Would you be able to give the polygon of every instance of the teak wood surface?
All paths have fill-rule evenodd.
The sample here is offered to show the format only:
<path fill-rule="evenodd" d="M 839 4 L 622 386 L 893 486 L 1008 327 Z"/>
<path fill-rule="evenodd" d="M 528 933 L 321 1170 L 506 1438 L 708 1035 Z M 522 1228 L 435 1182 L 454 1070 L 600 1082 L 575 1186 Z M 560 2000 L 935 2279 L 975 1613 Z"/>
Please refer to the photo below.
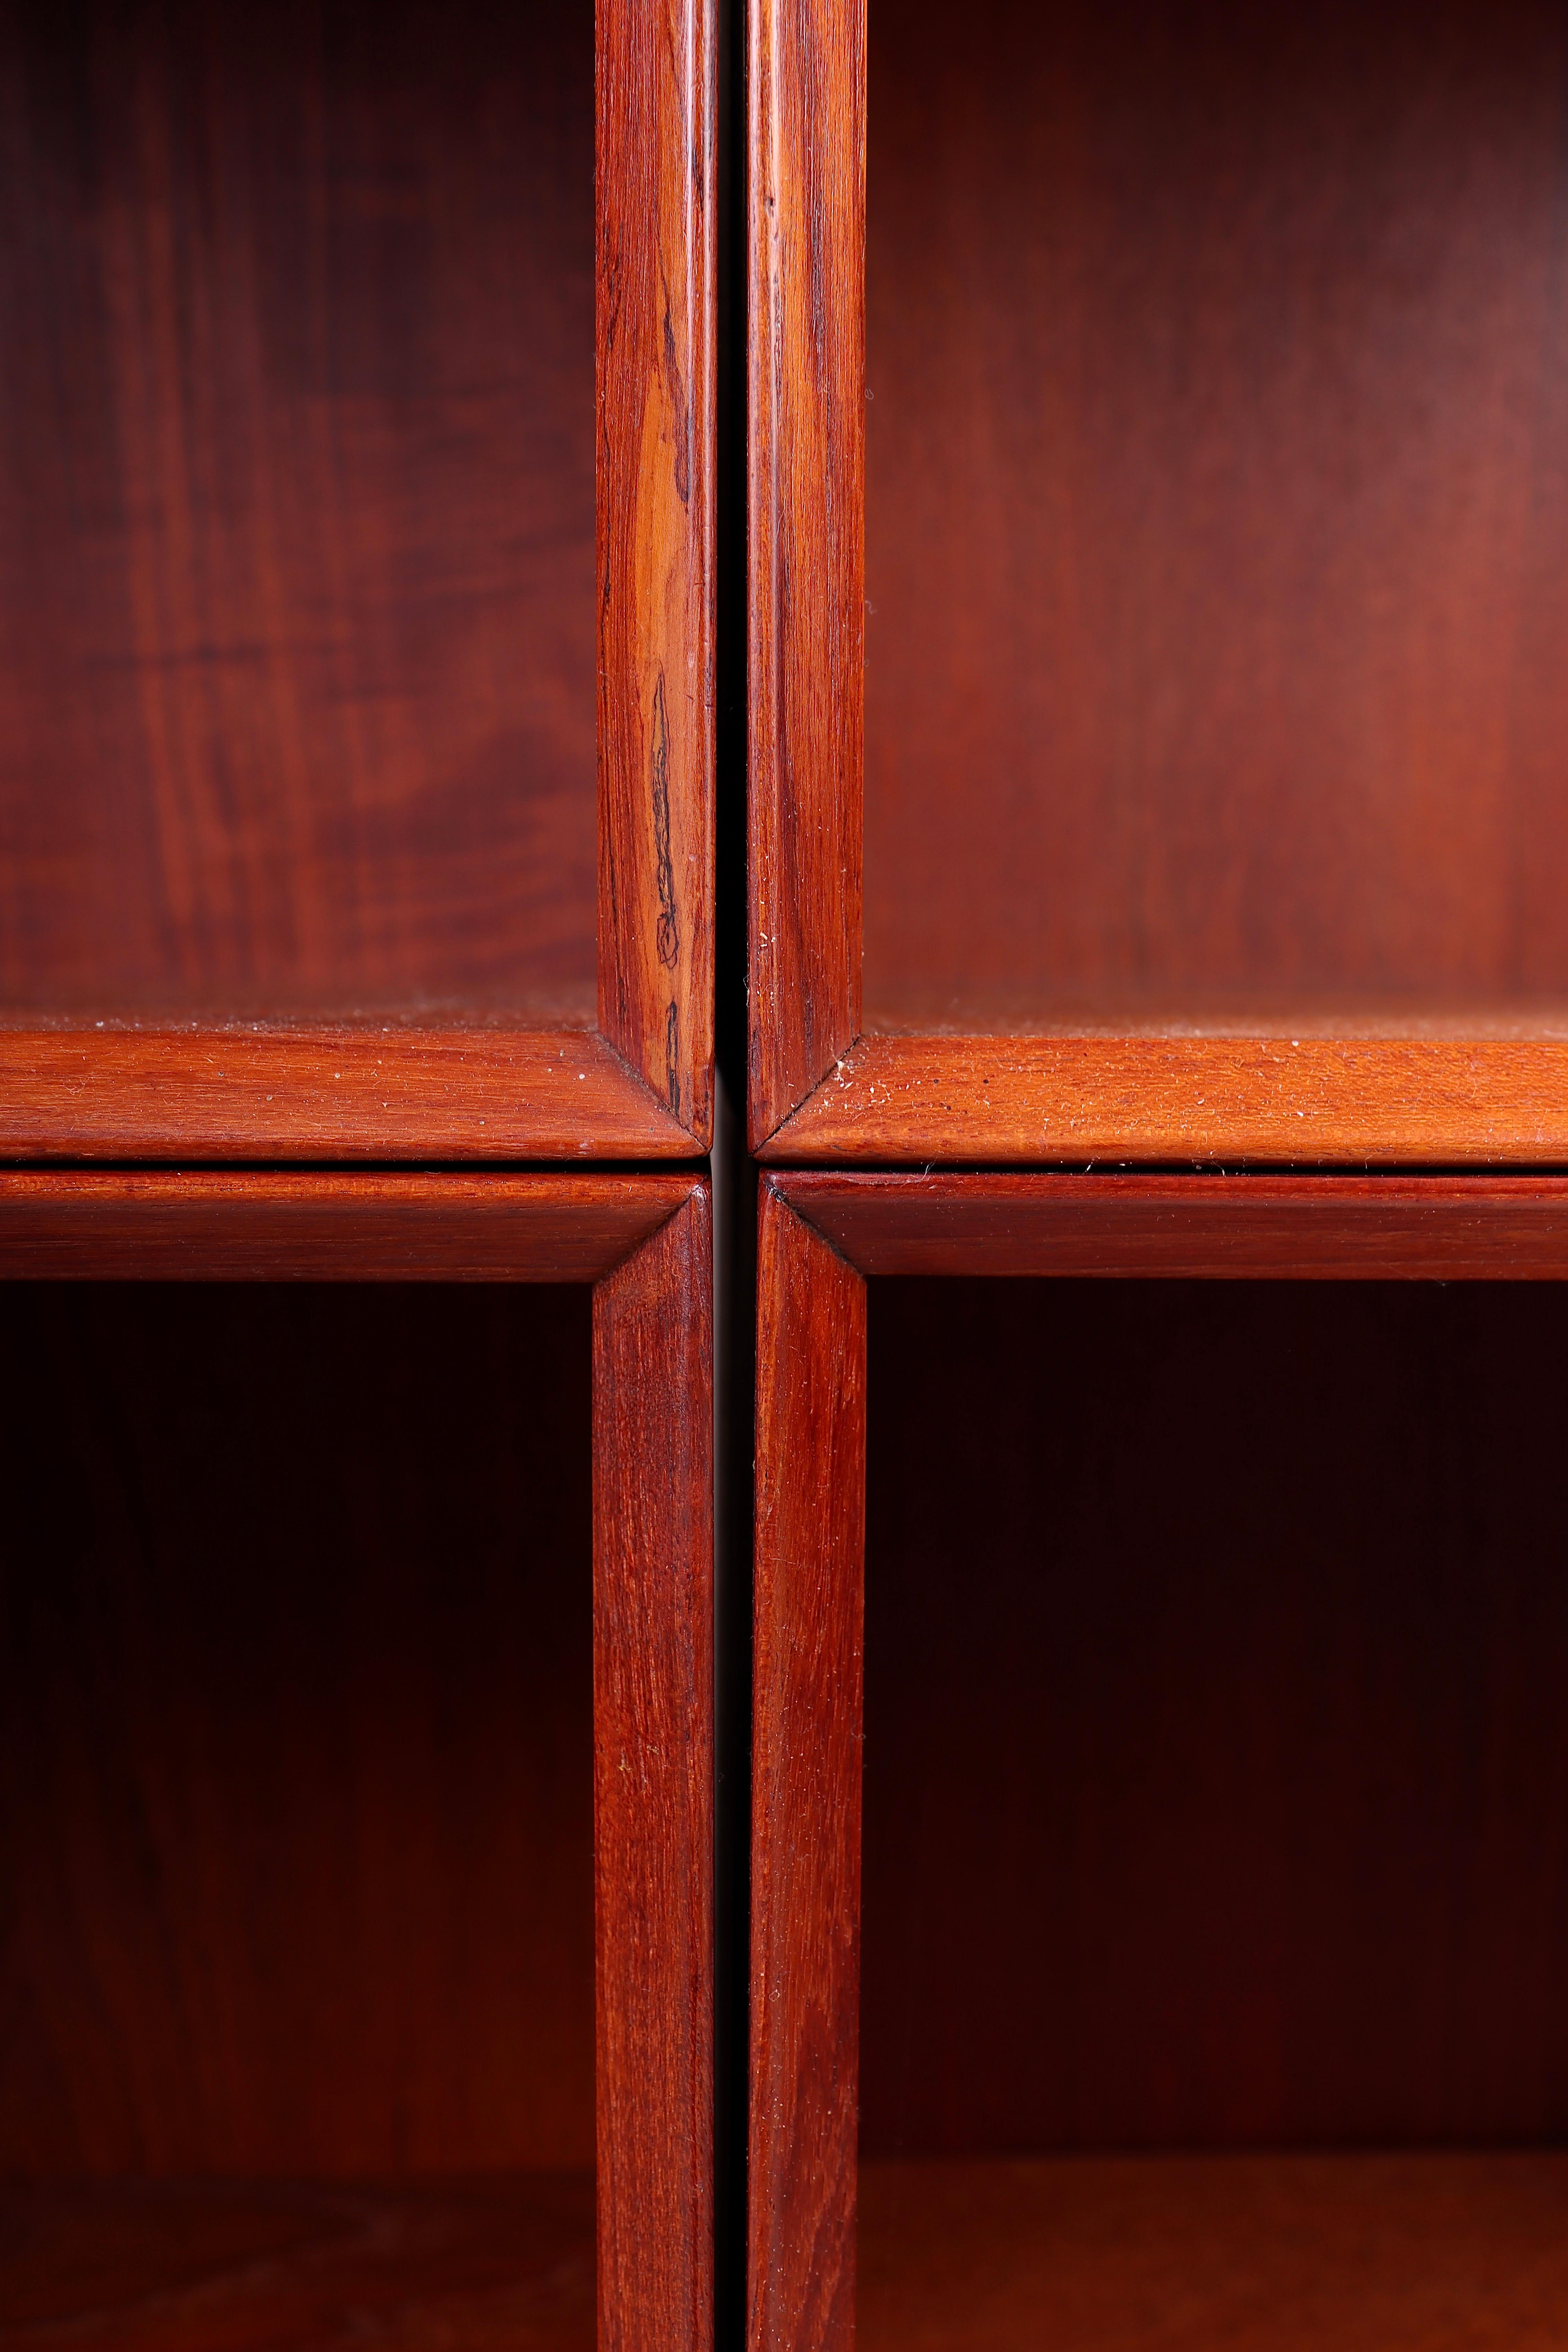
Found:
<path fill-rule="evenodd" d="M 596 1282 L 645 1243 L 693 1196 L 691 1180 L 675 1175 L 461 1174 L 0 1171 L 0 1277 L 10 1280 L 508 1281 Z"/>
<path fill-rule="evenodd" d="M 713 1360 L 710 1206 L 706 1184 L 651 1239 L 601 1282 L 595 1294 L 595 1839 L 597 1934 L 598 2352 L 643 2352 L 644 2346 L 707 2351 L 713 2336 Z"/>
<path fill-rule="evenodd" d="M 862 2352 L 1012 2352 L 1045 2343 L 1062 2352 L 1450 2352 L 1458 2343 L 1543 2352 L 1560 2343 L 1568 2278 L 1568 2167 L 1560 2154 L 1442 2154 L 1408 2156 L 1252 2157 L 868 2165 L 863 2177 L 860 2325 Z"/>
<path fill-rule="evenodd" d="M 333 2352 L 357 2336 L 417 2352 L 525 2343 L 536 2352 L 593 2352 L 595 2336 L 593 2176 L 544 2172 L 486 2181 L 395 2186 L 153 2183 L 6 2188 L 8 2239 L 0 2300 L 0 2343 L 10 2352 L 36 2352 L 64 2340 L 88 2352 Z"/>
<path fill-rule="evenodd" d="M 770 1172 L 760 1202 L 752 1884 L 750 2344 L 757 2352 L 847 2352 L 855 2340 L 859 2039 L 868 1276 L 1064 1276 L 1518 1283 L 1568 1279 L 1568 1181 L 1534 1178 L 1069 1178 L 1042 1173 L 903 1174 Z M 1042 2306 L 1007 2241 L 1007 2210 L 973 2167 L 956 2168 L 942 2193 L 966 2224 L 933 2234 L 917 2219 L 900 2231 L 892 2206 L 867 2243 L 874 2267 L 863 2288 L 868 2341 L 903 2340 L 941 2307 L 919 2264 L 952 2285 L 976 2345 L 1030 2339 Z M 1346 2296 L 1371 2281 L 1395 2341 L 1423 2344 L 1423 2270 L 1409 2246 L 1427 2228 L 1454 2242 L 1436 2206 L 1383 2212 L 1387 2242 L 1343 2272 Z M 941 1747 L 957 1719 L 938 1697 L 943 1734 L 925 1724 L 911 1753 L 930 1758 L 939 1788 L 883 1794 L 882 1808 L 925 1807 L 935 1821 L 963 1772 Z M 1099 2274 L 1089 2258 L 1053 2268 L 1054 2291 L 1090 2311 L 1114 2299 L 1116 2269 Z M 1195 2342 L 1226 2316 L 1200 2281 L 1179 2281 L 1176 2311 L 1191 2313 Z M 1505 2032 L 1494 2054 L 1515 2099 L 1531 2104 Z M 1154 2166 L 1147 2193 L 1158 2219 L 1184 2192 Z M 977 1957 L 967 1912 L 933 1938 Z M 1145 2252 L 1152 2263 L 1180 2265 L 1160 2221 Z M 940 2098 L 942 2076 L 918 2063 L 915 2098 Z M 1471 2250 L 1484 2273 L 1498 2238 L 1487 2224 Z M 1518 2316 L 1524 2330 L 1545 2326 L 1529 2288 Z M 1558 2325 L 1552 2273 L 1529 2255 Z M 956 1459 L 972 1465 L 979 1441 L 964 1423 Z M 1331 2238 L 1342 2191 L 1324 2180 Z M 953 2095 L 962 2107 L 972 2086 L 962 2066 Z M 1010 1748 L 1002 1781 L 1023 1769 Z M 1478 2095 L 1466 2072 L 1460 2100 Z"/>
<path fill-rule="evenodd" d="M 834 1171 L 789 1171 L 772 1176 L 769 1187 L 864 1276 L 1164 1277 L 1180 1279 L 1552 1280 L 1568 1277 L 1568 1178 L 1527 1176 L 1225 1176 L 941 1171 L 921 1176 Z"/>
<path fill-rule="evenodd" d="M 0 1262 L 37 1315 L 62 1297 L 50 1285 L 68 1279 L 250 1283 L 593 1282 L 593 1913 L 596 2097 L 598 2346 L 700 2352 L 712 2341 L 713 1777 L 711 1239 L 707 1184 L 689 1177 L 24 1172 L 0 1182 Z M 89 1918 L 45 1898 L 27 1914 L 37 1930 L 7 1960 L 24 1971 L 39 1936 L 63 1938 L 63 1965 L 42 1970 L 33 1990 L 60 2025 L 58 2063 L 27 2073 L 7 2116 L 7 2170 L 58 2185 L 53 2231 L 63 2272 L 41 2279 L 3 2263 L 0 2338 L 30 2343 L 33 2309 L 16 2307 L 12 2291 L 41 2297 L 47 2316 L 86 2315 L 63 2269 L 99 2242 L 106 2250 L 95 2275 L 124 2291 L 114 2341 L 138 2340 L 162 2264 L 172 2294 L 193 2244 L 177 2198 L 149 2223 L 147 2200 L 88 2190 L 85 2181 L 109 2171 L 225 2171 L 345 2179 L 418 2168 L 447 2173 L 496 2160 L 539 2161 L 524 2116 L 489 2090 L 461 2095 L 437 2083 L 388 2121 L 384 2069 L 355 2076 L 353 2053 L 395 2028 L 395 1991 L 379 2007 L 373 1979 L 365 2011 L 301 2087 L 288 2064 L 244 2071 L 267 2043 L 254 2016 L 275 2021 L 293 1961 L 279 1964 L 280 1987 L 230 1982 L 215 2018 L 200 1992 L 154 1958 L 138 1977 L 141 1944 L 116 1933 L 110 1915 L 99 1945 Z M 253 2254 L 197 2314 L 190 2341 L 258 2343 L 281 2314 L 301 2342 L 325 2342 L 337 2299 L 403 2314 L 411 2342 L 444 2340 L 471 2292 L 498 2293 L 509 2200 L 520 2219 L 507 2325 L 528 2305 L 556 2192 L 502 2183 L 483 2191 L 399 2195 L 359 2208 L 350 2190 L 306 2190 L 279 2210 L 279 2268 L 265 2212 L 269 2191 L 241 2192 L 228 2220 L 216 2191 L 209 2218 L 218 2253 Z M 358 1712 L 345 1775 L 329 1738 L 320 1835 L 277 1873 L 279 1885 L 300 1885 L 316 1925 L 353 1900 L 363 1874 L 330 1895 L 334 1809 L 362 1797 L 373 1888 L 379 1832 L 369 1815 L 381 1780 L 418 1788 L 418 1730 L 464 1702 L 448 1648 L 382 1653 L 374 1628 L 401 1623 L 409 1576 L 428 1575 L 432 1561 L 402 1562 L 400 1528 L 388 1527 L 382 1566 L 395 1585 L 347 1647 L 344 1665 L 328 1627 L 326 1667 L 305 1642 L 311 1673 L 293 1696 L 294 1727 L 315 1738 L 322 1692 L 345 1676 Z M 166 1757 L 153 1738 L 145 1839 L 174 1838 L 170 1886 L 196 1906 L 235 1874 L 205 1843 L 223 1816 L 217 1784 L 190 1782 L 189 1738 L 221 1765 L 222 1737 L 174 1730 Z M 459 1809 L 473 1851 L 447 1823 L 437 1869 L 458 1868 L 466 1853 L 483 1885 L 496 1837 L 537 1852 L 505 1908 L 552 1900 L 552 1873 L 571 1874 L 557 1820 L 580 1818 L 586 1861 L 588 1791 L 575 1804 L 508 1757 L 521 1821 L 509 1828 Z M 568 2223 L 536 2315 L 562 2341 L 594 2341 L 582 2298 L 586 2187 L 562 2188 Z M 129 1475 L 133 1572 L 169 1482 L 134 1458 L 136 1414 L 118 1412 L 101 1380 L 96 1425 L 104 1415 L 117 1494 Z M 101 1808 L 74 1769 L 27 1796 L 34 1856 L 55 1815 L 91 1822 Z M 166 2063 L 144 2068 L 133 2024 L 150 2000 L 154 2022 L 171 2000 L 195 1999 Z M 410 1937 L 388 1965 L 398 1985 L 418 1990 L 442 1977 L 443 1937 Z M 242 1872 L 235 1918 L 226 1913 L 204 1943 L 198 1978 L 237 1931 L 242 1956 L 258 1932 L 249 1907 L 261 1897 Z M 98 1968 L 101 1990 L 132 2020 L 128 2075 L 124 2043 L 81 2019 L 82 1993 Z M 581 2163 L 565 2089 L 537 2086 L 542 2114 L 561 2110 L 547 2161 Z M 138 1632 L 148 1605 L 133 1580 L 125 1606 L 134 1649 L 156 1684 L 163 1650 Z M 470 1740 L 441 1735 L 435 1777 L 455 1800 Z M 53 1669 L 37 1695 L 42 1708 L 61 1687 L 58 1628 L 46 1605 L 37 1628 Z M 494 1990 L 497 1955 L 482 1937 L 451 1976 Z M 542 1923 L 543 1985 L 573 1940 L 570 1918 Z M 233 2099 L 187 2079 L 186 2048 L 208 2052 Z M 484 1670 L 466 1729 L 497 1727 Z M 224 1674 L 250 1672 L 230 1634 L 215 1626 Z M 412 1704 L 415 1728 L 389 1754 L 385 1725 Z M 493 2069 L 527 2061 L 527 2030 L 509 2036 Z M 441 2031 L 468 2048 L 472 2021 L 439 2011 Z M 418 1853 L 382 1869 L 380 1878 L 418 1881 Z M 318 1475 L 301 1508 L 323 1508 L 335 1481 Z M 251 1835 L 250 1809 L 242 1803 L 242 1836 L 268 1853 L 265 1822 Z M 123 1898 L 157 1906 L 135 1867 Z M 505 1431 L 482 1435 L 510 1479 Z M 387 1507 L 381 1495 L 363 1498 L 362 1517 L 373 1528 Z M 545 2076 L 571 2075 L 570 2051 L 551 2052 Z M 416 1492 L 422 1433 L 404 1433 Z M 385 2247 L 384 2270 L 364 2252 L 363 2231 Z M 464 1361 L 461 1380 L 483 1382 L 484 1360 Z M 481 1551 L 494 1538 L 478 1503 Z M 514 1997 L 526 2000 L 527 1967 L 516 1971 Z M 532 1743 L 555 1702 L 542 1698 Z M 61 2114 L 61 2081 L 79 2093 Z M 421 1707 L 421 1677 L 431 1684 L 430 1712 Z"/>
<path fill-rule="evenodd" d="M 11 240 L 5 274 L 21 354 L 0 409 L 8 757 L 0 761 L 0 1153 L 15 1158 L 695 1157 L 711 1125 L 714 47 L 711 0 L 599 0 L 595 12 L 387 11 L 353 0 L 298 0 L 261 38 L 250 10 L 181 4 L 166 16 L 14 21 L 5 35 Z"/>
<path fill-rule="evenodd" d="M 963 24 L 927 0 L 867 24 L 866 0 L 782 0 L 753 11 L 751 100 L 751 1142 L 768 1161 L 1556 1163 L 1568 1157 L 1561 661 L 1568 412 L 1554 359 L 1566 330 L 1555 244 L 1568 50 L 1554 10 L 1521 0 L 1486 19 L 1445 8 L 1430 26 L 1335 5 L 1318 32 L 1210 0 L 1179 40 L 1159 12 L 1004 5 Z"/>
<path fill-rule="evenodd" d="M 134 2200 L 150 2184 L 427 2185 L 540 2170 L 592 2175 L 595 2155 L 592 1297 L 587 1285 L 391 1281 L 124 1281 L 0 1285 L 7 1380 L 0 1452 L 8 1509 L 0 1679 L 0 1841 L 8 1887 L 0 2011 L 15 2025 L 0 2063 L 0 2175 L 98 2196 L 106 2259 L 171 2207 Z M 0 2258 L 0 2309 L 21 2264 Z"/>
<path fill-rule="evenodd" d="M 852 2345 L 855 2305 L 858 1954 L 860 1865 L 860 1748 L 865 1466 L 866 1297 L 864 1281 L 769 1187 L 760 1199 L 753 1678 L 748 2342 L 754 2352 Z"/>

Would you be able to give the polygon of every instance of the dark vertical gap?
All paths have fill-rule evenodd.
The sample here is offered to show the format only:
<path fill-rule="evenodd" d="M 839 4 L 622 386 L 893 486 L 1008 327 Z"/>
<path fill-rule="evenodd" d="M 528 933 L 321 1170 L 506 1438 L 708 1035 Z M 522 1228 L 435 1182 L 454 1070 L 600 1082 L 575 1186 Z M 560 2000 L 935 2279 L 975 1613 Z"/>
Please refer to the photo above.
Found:
<path fill-rule="evenodd" d="M 715 2342 L 718 2352 L 742 2352 L 746 2328 L 755 1172 L 744 1149 L 747 1097 L 745 0 L 718 0 L 718 229 L 716 699 L 716 1143 L 712 1160 L 716 1247 L 716 1784 Z"/>

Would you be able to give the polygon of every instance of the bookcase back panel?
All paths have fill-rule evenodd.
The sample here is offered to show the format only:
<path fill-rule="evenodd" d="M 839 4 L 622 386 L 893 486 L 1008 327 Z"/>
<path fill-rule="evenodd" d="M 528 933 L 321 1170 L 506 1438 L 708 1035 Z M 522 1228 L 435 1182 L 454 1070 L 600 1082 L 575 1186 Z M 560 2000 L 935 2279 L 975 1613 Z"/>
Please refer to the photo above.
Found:
<path fill-rule="evenodd" d="M 426 1008 L 590 1020 L 595 990 L 594 18 L 586 0 L 508 8 L 361 0 L 89 0 L 0 10 L 0 1011 L 79 1015 L 335 1013 Z"/>
<path fill-rule="evenodd" d="M 586 1288 L 161 1286 L 0 1290 L 5 1400 L 0 1439 L 6 1528 L 0 1564 L 0 2173 L 47 2179 L 133 2175 L 358 2179 L 594 2165 L 590 1294 Z"/>
<path fill-rule="evenodd" d="M 1568 193 L 1568 25 L 1547 1 L 1260 10 L 1237 0 L 982 1 L 973 8 L 871 0 L 868 37 L 865 1025 L 996 1029 L 1380 1013 L 1536 1019 L 1568 997 L 1568 814 L 1560 753 L 1568 720 L 1568 262 L 1562 226 Z"/>
<path fill-rule="evenodd" d="M 860 2147 L 868 2158 L 1548 2142 L 1568 2132 L 1568 2029 L 1560 1991 L 1568 1958 L 1568 1564 L 1561 1505 L 1561 1389 L 1568 1293 L 1559 1286 L 1034 1283 L 873 1283 L 869 1321 Z"/>

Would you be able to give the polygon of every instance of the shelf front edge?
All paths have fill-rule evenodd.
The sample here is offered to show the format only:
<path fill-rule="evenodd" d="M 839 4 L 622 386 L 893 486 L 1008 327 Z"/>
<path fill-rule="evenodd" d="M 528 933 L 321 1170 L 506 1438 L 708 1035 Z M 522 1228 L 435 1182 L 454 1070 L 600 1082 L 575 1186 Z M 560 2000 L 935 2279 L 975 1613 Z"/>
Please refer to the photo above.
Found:
<path fill-rule="evenodd" d="M 774 1171 L 767 1185 L 865 1276 L 1094 1276 L 1126 1279 L 1568 1280 L 1568 1177 L 1520 1175 L 1265 1175 L 1077 1174 L 1016 1171 L 908 1173 L 847 1171 Z"/>
<path fill-rule="evenodd" d="M 700 1148 L 595 1032 L 365 1025 L 241 1024 L 92 1029 L 82 1026 L 0 1028 L 0 1156 L 16 1159 L 362 1160 L 693 1159 Z"/>
<path fill-rule="evenodd" d="M 769 1164 L 962 1161 L 1087 1167 L 1094 1162 L 1324 1165 L 1568 1164 L 1568 1040 L 1441 1036 L 863 1036 L 758 1153 Z"/>
<path fill-rule="evenodd" d="M 593 1282 L 651 1237 L 702 1183 L 697 1175 L 555 1172 L 458 1174 L 108 1171 L 0 1171 L 0 1278 L 11 1280 L 387 1281 Z"/>

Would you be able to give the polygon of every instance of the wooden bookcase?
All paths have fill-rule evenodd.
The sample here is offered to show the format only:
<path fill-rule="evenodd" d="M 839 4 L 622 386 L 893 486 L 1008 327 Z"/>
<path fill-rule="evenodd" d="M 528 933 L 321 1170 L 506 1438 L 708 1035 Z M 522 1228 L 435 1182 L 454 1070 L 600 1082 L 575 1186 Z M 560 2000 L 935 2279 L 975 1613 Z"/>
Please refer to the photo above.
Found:
<path fill-rule="evenodd" d="M 1559 12 L 1535 0 L 1492 10 L 1172 8 L 1008 0 L 958 14 L 934 1 L 756 0 L 750 45 L 752 1144 L 773 1161 L 1561 1163 L 1568 1152 L 1568 845 L 1562 757 L 1568 708 L 1560 649 L 1568 606 L 1568 395 L 1558 358 L 1568 327 L 1559 245 L 1568 47 Z"/>
<path fill-rule="evenodd" d="M 411 0 L 192 0 L 127 9 L 95 0 L 79 10 L 16 9 L 2 31 L 5 373 L 0 387 L 0 1150 L 15 1157 L 281 1160 L 693 1156 L 710 1136 L 712 1029 L 713 28 L 710 0 L 495 9 Z"/>
<path fill-rule="evenodd" d="M 621 0 L 489 11 L 468 0 L 93 0 L 0 15 L 0 1317 L 5 1318 L 0 1748 L 0 2345 L 247 2352 L 346 2342 L 706 2352 L 749 2312 L 750 2352 L 1125 2352 L 1560 2344 L 1568 2305 L 1568 1775 L 1555 1397 L 1568 1298 L 1568 30 L 1546 0 L 1426 10 L 908 0 Z M 753 1587 L 714 1575 L 715 1465 L 738 1535 L 749 1466 L 715 1445 L 715 1411 L 751 1419 L 748 1247 L 711 1244 L 716 1010 L 747 1035 L 748 1138 L 761 1160 Z M 716 853 L 715 715 L 745 706 L 747 838 Z M 752 1713 L 736 1628 L 754 1596 Z"/>
<path fill-rule="evenodd" d="M 694 1176 L 52 1173 L 0 1177 L 0 1300 L 6 1381 L 0 1811 L 6 1897 L 0 1929 L 0 2344 L 226 2347 L 384 2342 L 703 2351 L 712 2341 L 712 1513 L 711 1251 L 707 1181 Z"/>
<path fill-rule="evenodd" d="M 1568 2050 L 1559 1990 L 1568 1954 L 1568 1747 L 1558 1695 L 1567 1660 L 1555 1374 L 1568 1323 L 1568 1182 L 1552 1177 L 911 1175 L 784 1171 L 764 1181 L 760 1219 L 752 1980 L 751 2352 L 1196 2348 L 1556 2344 L 1568 2305 Z"/>

